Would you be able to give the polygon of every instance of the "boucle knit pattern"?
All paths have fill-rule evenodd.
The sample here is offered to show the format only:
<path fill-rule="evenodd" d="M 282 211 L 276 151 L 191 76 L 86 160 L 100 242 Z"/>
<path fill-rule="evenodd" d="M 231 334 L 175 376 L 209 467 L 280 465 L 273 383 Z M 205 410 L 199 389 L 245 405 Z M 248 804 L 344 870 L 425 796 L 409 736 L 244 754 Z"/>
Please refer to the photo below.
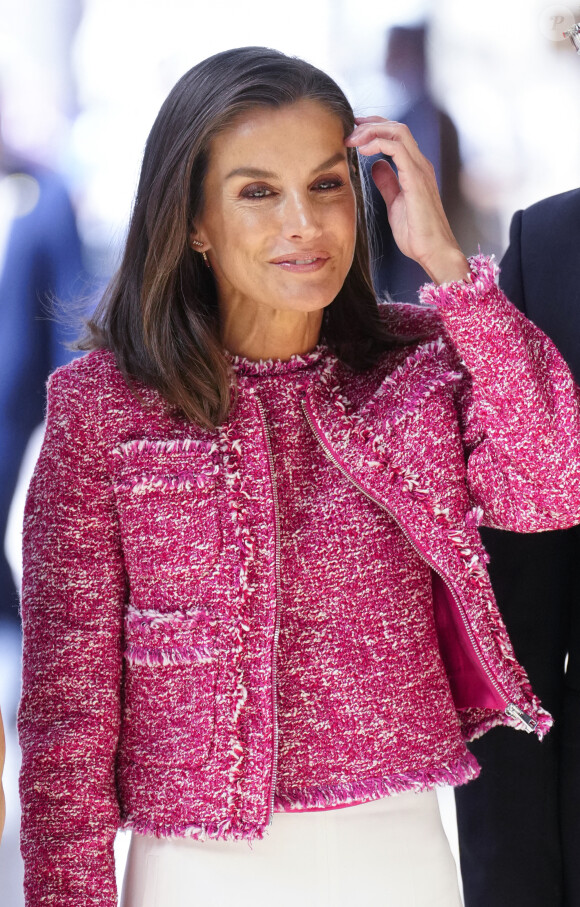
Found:
<path fill-rule="evenodd" d="M 439 650 L 434 620 L 430 569 L 410 545 L 397 525 L 378 505 L 368 499 L 326 458 L 307 421 L 301 403 L 309 384 L 319 381 L 329 362 L 318 349 L 308 356 L 262 362 L 234 359 L 240 395 L 254 394 L 260 401 L 266 422 L 273 460 L 278 515 L 280 560 L 279 631 L 276 659 L 278 749 L 275 796 L 276 809 L 309 809 L 348 804 L 410 788 L 424 789 L 437 783 L 460 784 L 477 775 L 476 761 L 467 752 Z"/>
<path fill-rule="evenodd" d="M 227 423 L 217 432 L 206 432 L 176 416 L 155 391 L 142 387 L 139 400 L 126 386 L 109 352 L 95 352 L 55 373 L 50 382 L 47 433 L 28 498 L 25 518 L 24 639 L 23 696 L 19 719 L 22 748 L 23 845 L 27 907 L 115 907 L 113 841 L 118 824 L 157 834 L 242 838 L 262 836 L 271 814 L 277 768 L 291 764 L 279 738 L 275 679 L 278 632 L 284 641 L 279 513 L 266 409 L 251 386 L 242 391 Z M 473 282 L 422 290 L 423 306 L 386 306 L 385 317 L 394 331 L 429 334 L 421 344 L 392 351 L 373 371 L 356 375 L 326 355 L 300 402 L 314 438 L 332 467 L 361 495 L 359 535 L 376 541 L 377 518 L 409 552 L 407 598 L 418 603 L 429 567 L 439 643 L 465 739 L 498 723 L 521 724 L 510 703 L 529 715 L 540 737 L 551 722 L 533 697 L 522 668 L 516 662 L 491 593 L 477 523 L 521 531 L 567 527 L 580 521 L 580 417 L 572 377 L 552 344 L 507 302 L 495 284 L 493 267 L 475 259 Z M 382 793 L 374 778 L 351 777 L 331 795 L 370 797 Z M 417 765 L 441 760 L 439 742 L 417 735 Z M 446 766 L 437 763 L 433 779 L 405 772 L 406 788 L 443 779 Z M 366 705 L 350 687 L 350 713 L 356 717 Z M 315 577 L 321 553 L 313 550 L 303 568 Z M 421 653 L 411 637 L 407 657 L 416 663 Z M 416 693 L 432 702 L 428 681 Z M 403 684 L 404 657 L 393 685 Z M 302 791 L 284 790 L 291 800 Z M 341 731 L 348 747 L 347 721 Z"/>

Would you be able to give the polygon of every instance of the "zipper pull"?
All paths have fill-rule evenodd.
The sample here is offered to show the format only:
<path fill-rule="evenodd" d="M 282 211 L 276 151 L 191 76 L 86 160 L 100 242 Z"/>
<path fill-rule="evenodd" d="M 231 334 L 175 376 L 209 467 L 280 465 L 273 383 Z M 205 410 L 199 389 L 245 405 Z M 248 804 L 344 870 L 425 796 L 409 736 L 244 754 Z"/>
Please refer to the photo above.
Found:
<path fill-rule="evenodd" d="M 505 709 L 505 714 L 520 721 L 527 733 L 532 733 L 537 726 L 538 721 L 534 719 L 516 705 L 510 702 Z"/>

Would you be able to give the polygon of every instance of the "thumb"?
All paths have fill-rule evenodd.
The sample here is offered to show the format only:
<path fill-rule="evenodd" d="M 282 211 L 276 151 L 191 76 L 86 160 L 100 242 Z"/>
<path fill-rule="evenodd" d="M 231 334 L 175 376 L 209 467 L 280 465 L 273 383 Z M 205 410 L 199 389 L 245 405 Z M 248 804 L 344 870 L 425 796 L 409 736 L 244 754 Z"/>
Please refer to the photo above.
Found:
<path fill-rule="evenodd" d="M 373 163 L 371 171 L 374 182 L 382 196 L 388 209 L 398 194 L 401 190 L 400 184 L 392 166 L 385 159 L 381 159 Z"/>

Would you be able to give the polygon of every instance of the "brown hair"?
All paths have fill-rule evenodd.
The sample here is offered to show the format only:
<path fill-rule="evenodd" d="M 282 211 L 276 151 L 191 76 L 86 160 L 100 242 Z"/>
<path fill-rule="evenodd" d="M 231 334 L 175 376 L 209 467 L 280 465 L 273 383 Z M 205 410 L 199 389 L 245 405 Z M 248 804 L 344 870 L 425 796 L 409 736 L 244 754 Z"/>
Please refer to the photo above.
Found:
<path fill-rule="evenodd" d="M 217 297 L 213 276 L 189 241 L 195 217 L 203 208 L 203 190 L 211 139 L 234 119 L 256 107 L 278 107 L 306 99 L 318 101 L 341 119 L 346 137 L 354 127 L 354 113 L 342 90 L 328 75 L 304 61 L 263 47 L 246 47 L 224 51 L 197 64 L 179 80 L 163 104 L 147 140 L 137 192 L 121 264 L 88 325 L 88 334 L 78 343 L 81 349 L 108 348 L 114 352 L 118 365 L 128 381 L 137 380 L 154 387 L 190 419 L 210 429 L 226 419 L 231 402 L 231 379 L 229 365 L 220 342 Z M 349 148 L 348 153 L 357 205 L 357 234 L 354 259 L 341 290 L 324 313 L 321 339 L 351 368 L 368 369 L 394 340 L 382 327 L 369 272 L 369 253 L 364 201 L 357 152 Z"/>

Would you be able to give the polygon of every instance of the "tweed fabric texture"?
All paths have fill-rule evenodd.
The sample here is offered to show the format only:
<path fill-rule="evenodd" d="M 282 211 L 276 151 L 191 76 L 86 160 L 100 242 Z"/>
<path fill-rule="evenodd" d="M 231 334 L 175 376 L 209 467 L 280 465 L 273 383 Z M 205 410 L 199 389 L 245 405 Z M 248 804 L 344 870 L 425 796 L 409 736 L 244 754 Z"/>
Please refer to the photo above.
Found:
<path fill-rule="evenodd" d="M 127 387 L 110 353 L 98 351 L 58 371 L 50 380 L 46 438 L 28 496 L 25 519 L 23 603 L 24 647 L 23 694 L 19 718 L 23 758 L 21 784 L 27 905 L 112 907 L 116 902 L 112 843 L 119 823 L 144 833 L 237 839 L 261 836 L 274 806 L 277 768 L 281 802 L 296 778 L 301 791 L 305 759 L 292 760 L 280 738 L 294 665 L 289 649 L 283 659 L 287 676 L 276 699 L 277 646 L 286 647 L 282 545 L 276 462 L 284 473 L 283 432 L 270 437 L 267 408 L 247 381 L 226 424 L 211 433 L 181 419 L 153 390 L 139 387 L 139 398 Z M 540 737 L 550 726 L 515 658 L 493 599 L 477 529 L 479 523 L 520 531 L 567 527 L 580 521 L 580 417 L 573 379 L 553 344 L 508 303 L 496 285 L 493 265 L 473 259 L 473 281 L 423 289 L 421 306 L 385 306 L 385 317 L 394 331 L 428 334 L 423 342 L 391 351 L 371 372 L 354 374 L 328 355 L 299 401 L 313 438 L 337 475 L 335 493 L 347 495 L 352 530 L 386 559 L 387 597 L 400 609 L 421 601 L 429 574 L 438 642 L 465 741 L 497 723 L 521 725 L 515 707 L 530 716 Z M 418 771 L 404 771 L 401 786 L 410 789 L 449 779 L 445 760 L 430 777 L 421 769 L 442 757 L 442 741 L 411 729 Z M 343 746 L 357 745 L 357 720 L 368 721 L 370 685 L 349 686 L 339 727 Z M 432 655 L 432 630 L 406 640 L 404 653 L 392 662 L 393 710 L 397 711 L 397 690 L 405 688 L 405 667 Z M 368 765 L 358 760 L 352 777 L 334 774 L 334 794 L 347 802 L 357 795 L 356 783 L 373 775 L 376 753 L 370 745 Z M 320 700 L 329 703 L 333 656 L 339 665 L 346 656 L 331 647 L 319 677 Z M 433 702 L 431 664 L 413 694 L 447 715 L 446 701 Z M 375 639 L 375 596 L 367 596 L 368 629 L 360 612 L 356 620 Z M 322 553 L 309 547 L 302 570 L 316 577 Z M 463 751 L 463 769 L 472 766 L 454 733 L 449 732 L 446 753 Z M 321 781 L 324 758 L 314 750 L 312 788 Z M 360 660 L 365 645 L 345 628 L 344 638 Z M 377 685 L 376 716 L 384 714 L 383 687 Z M 365 800 L 384 793 L 379 786 L 359 791 Z M 328 771 L 337 767 L 335 741 L 329 749 Z M 313 582 L 312 591 L 323 605 L 326 591 Z M 394 563 L 403 547 L 409 558 L 404 567 Z M 325 734 L 312 736 L 311 746 L 324 746 Z M 386 529 L 377 543 L 377 523 Z"/>
<path fill-rule="evenodd" d="M 386 511 L 370 500 L 326 457 L 308 423 L 301 402 L 310 383 L 321 381 L 331 362 L 321 347 L 306 356 L 258 363 L 234 358 L 239 394 L 253 393 L 260 401 L 266 421 L 273 460 L 278 516 L 280 563 L 278 638 L 276 660 L 278 748 L 275 791 L 276 809 L 310 809 L 341 805 L 412 788 L 423 789 L 438 783 L 459 784 L 477 775 L 477 765 L 466 749 L 439 649 L 434 619 L 430 570 Z"/>

